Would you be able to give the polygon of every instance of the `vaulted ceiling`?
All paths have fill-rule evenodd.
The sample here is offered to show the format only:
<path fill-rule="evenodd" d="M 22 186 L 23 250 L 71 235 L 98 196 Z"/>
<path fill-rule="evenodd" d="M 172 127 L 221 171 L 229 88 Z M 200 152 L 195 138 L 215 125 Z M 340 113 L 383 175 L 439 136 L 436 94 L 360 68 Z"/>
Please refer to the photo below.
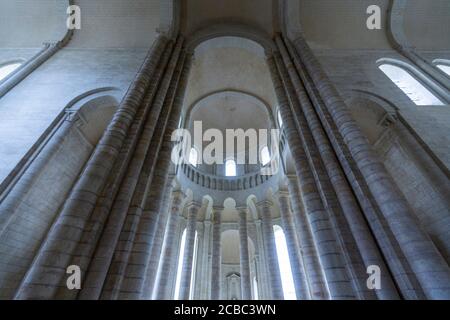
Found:
<path fill-rule="evenodd" d="M 269 36 L 280 30 L 279 5 L 282 1 L 296 4 L 291 15 L 296 16 L 310 43 L 316 48 L 343 49 L 378 49 L 391 48 L 386 35 L 389 10 L 392 0 L 209 0 L 180 0 L 178 7 L 170 0 L 72 0 L 73 3 L 80 6 L 82 11 L 82 29 L 75 33 L 71 46 L 86 48 L 148 48 L 157 34 L 157 30 L 164 30 L 179 7 L 181 14 L 179 23 L 183 34 L 190 35 L 209 26 L 220 24 L 236 24 L 245 25 L 260 31 Z M 44 41 L 60 40 L 65 33 L 66 11 L 69 0 L 1 0 L 0 5 L 0 47 L 40 47 Z M 450 28 L 450 0 L 409 0 L 405 3 L 403 28 L 410 43 L 415 47 L 426 50 L 450 50 L 450 38 L 447 33 Z M 367 7 L 373 4 L 379 5 L 382 11 L 383 29 L 378 31 L 369 30 L 365 27 Z"/>

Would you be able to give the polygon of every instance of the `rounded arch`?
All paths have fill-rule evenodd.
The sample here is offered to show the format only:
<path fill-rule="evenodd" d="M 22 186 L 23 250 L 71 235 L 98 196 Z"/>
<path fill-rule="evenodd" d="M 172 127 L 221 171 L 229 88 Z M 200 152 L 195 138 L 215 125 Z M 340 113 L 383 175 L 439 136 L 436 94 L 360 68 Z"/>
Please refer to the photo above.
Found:
<path fill-rule="evenodd" d="M 233 198 L 229 197 L 230 198 L 225 199 L 223 203 L 223 207 L 228 209 L 232 209 L 235 210 L 236 206 L 236 202 Z"/>
<path fill-rule="evenodd" d="M 275 127 L 275 122 L 273 117 L 272 110 L 269 103 L 260 97 L 250 92 L 242 90 L 232 89 L 222 89 L 224 90 L 219 90 L 208 93 L 201 96 L 195 100 L 186 109 L 182 118 L 182 127 L 186 127 L 186 126 L 191 120 L 191 115 L 201 103 L 206 103 L 211 100 L 219 98 L 223 96 L 237 96 L 246 98 L 258 105 L 263 109 L 267 116 L 269 120 L 272 127 Z"/>
<path fill-rule="evenodd" d="M 443 73 L 449 77 L 450 77 L 450 60 L 446 59 L 436 59 L 431 63 Z"/>
<path fill-rule="evenodd" d="M 23 65 L 26 61 L 23 59 L 15 59 L 13 60 L 9 60 L 0 64 L 0 83 L 2 82 L 18 71 Z"/>
<path fill-rule="evenodd" d="M 254 195 L 252 194 L 247 197 L 247 201 L 246 201 L 248 209 L 249 209 L 249 213 L 253 219 L 254 221 L 258 220 L 258 212 L 256 206 L 257 201 L 257 197 Z"/>
<path fill-rule="evenodd" d="M 204 195 L 203 198 L 202 202 L 206 205 L 205 212 L 205 220 L 210 220 L 212 219 L 212 215 L 214 202 L 213 198 L 209 195 Z"/>
<path fill-rule="evenodd" d="M 189 51 L 194 51 L 201 43 L 215 38 L 224 37 L 237 37 L 246 39 L 257 43 L 267 52 L 271 52 L 275 47 L 275 46 L 269 35 L 262 30 L 252 26 L 241 23 L 224 23 L 220 22 L 218 23 L 212 24 L 198 30 L 191 35 L 187 37 L 186 46 Z"/>
<path fill-rule="evenodd" d="M 450 101 L 450 94 L 443 88 L 435 82 L 428 77 L 417 68 L 406 62 L 397 59 L 389 58 L 381 58 L 376 61 L 377 67 L 381 69 L 382 65 L 390 65 L 401 69 L 405 71 L 413 77 L 417 81 L 427 90 L 438 99 L 443 101 Z"/>

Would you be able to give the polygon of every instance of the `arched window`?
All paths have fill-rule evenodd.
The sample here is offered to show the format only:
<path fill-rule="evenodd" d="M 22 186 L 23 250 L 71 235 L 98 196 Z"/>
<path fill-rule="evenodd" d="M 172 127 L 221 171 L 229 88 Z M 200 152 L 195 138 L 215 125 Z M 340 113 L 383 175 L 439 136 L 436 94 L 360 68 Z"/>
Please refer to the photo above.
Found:
<path fill-rule="evenodd" d="M 269 150 L 268 146 L 264 146 L 261 150 L 260 154 L 261 158 L 261 163 L 263 166 L 267 165 L 270 161 L 271 159 Z"/>
<path fill-rule="evenodd" d="M 226 159 L 225 166 L 225 176 L 229 177 L 236 176 L 236 164 L 235 160 L 231 159 L 227 160 Z"/>
<path fill-rule="evenodd" d="M 291 267 L 287 246 L 286 240 L 283 229 L 277 225 L 273 225 L 276 246 L 277 256 L 280 269 L 281 278 L 284 297 L 285 300 L 297 300 L 295 289 Z"/>
<path fill-rule="evenodd" d="M 197 251 L 198 241 L 197 232 L 196 230 L 195 235 L 194 245 L 193 260 L 191 273 L 191 277 L 190 284 L 191 282 L 190 288 L 189 299 L 193 300 L 194 296 L 194 290 L 195 278 L 195 274 L 197 258 Z"/>
<path fill-rule="evenodd" d="M 175 286 L 174 299 L 179 300 L 181 281 L 182 270 L 183 266 L 183 262 L 185 253 L 186 237 L 186 227 L 183 232 L 180 244 L 180 248 L 178 260 L 176 279 Z M 196 264 L 197 248 L 197 241 L 198 243 L 197 234 L 197 230 L 195 233 L 194 251 L 192 267 L 191 274 L 191 283 L 189 296 L 192 300 L 193 290 L 193 285 L 195 278 L 194 272 Z"/>
<path fill-rule="evenodd" d="M 15 62 L 17 63 L 12 63 L 1 66 L 0 67 L 0 81 L 1 81 L 18 68 L 20 67 L 21 63 Z"/>
<path fill-rule="evenodd" d="M 189 163 L 195 167 L 197 166 L 198 160 L 198 154 L 197 150 L 193 147 L 192 147 L 189 154 Z"/>
<path fill-rule="evenodd" d="M 438 59 L 433 62 L 436 67 L 440 69 L 445 73 L 450 76 L 450 61 L 446 60 Z"/>
<path fill-rule="evenodd" d="M 384 72 L 386 76 L 387 76 L 417 105 L 443 105 L 442 101 L 441 101 L 423 85 L 408 72 L 404 69 L 398 66 L 391 64 L 383 64 L 379 66 L 380 70 Z"/>
<path fill-rule="evenodd" d="M 279 127 L 280 129 L 283 125 L 283 123 L 280 110 L 277 111 L 277 116 Z"/>

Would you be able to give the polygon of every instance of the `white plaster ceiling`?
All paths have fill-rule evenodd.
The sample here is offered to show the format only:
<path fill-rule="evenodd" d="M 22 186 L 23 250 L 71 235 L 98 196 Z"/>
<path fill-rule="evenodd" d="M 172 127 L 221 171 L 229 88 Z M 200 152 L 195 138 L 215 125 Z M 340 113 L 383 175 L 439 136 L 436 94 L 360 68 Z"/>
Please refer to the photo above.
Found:
<path fill-rule="evenodd" d="M 268 34 L 271 35 L 273 31 L 273 0 L 183 0 L 182 9 L 182 19 L 181 23 L 182 31 L 187 34 L 191 34 L 197 30 L 211 24 L 220 23 L 225 21 L 245 24 L 263 30 Z"/>
<path fill-rule="evenodd" d="M 391 48 L 386 35 L 386 26 L 387 12 L 389 5 L 389 0 L 300 0 L 300 21 L 306 37 L 313 48 L 320 49 L 356 49 L 361 48 L 368 49 Z M 366 26 L 366 21 L 368 16 L 366 12 L 367 7 L 374 4 L 379 5 L 382 10 L 382 30 L 369 30 Z"/>
<path fill-rule="evenodd" d="M 11 48 L 41 48 L 44 42 L 48 42 L 61 40 L 64 36 L 66 32 L 66 23 L 65 14 L 68 4 L 68 0 L 0 0 L 0 48 L 4 47 Z"/>
<path fill-rule="evenodd" d="M 276 100 L 269 72 L 264 55 L 260 52 L 256 51 L 254 42 L 241 38 L 233 38 L 235 41 L 230 41 L 231 36 L 212 40 L 215 45 L 206 45 L 210 41 L 206 41 L 204 47 L 200 46 L 198 51 L 196 50 L 188 84 L 185 100 L 185 105 L 190 106 L 197 100 L 214 92 L 227 90 L 244 91 L 258 97 L 268 105 L 273 106 Z"/>

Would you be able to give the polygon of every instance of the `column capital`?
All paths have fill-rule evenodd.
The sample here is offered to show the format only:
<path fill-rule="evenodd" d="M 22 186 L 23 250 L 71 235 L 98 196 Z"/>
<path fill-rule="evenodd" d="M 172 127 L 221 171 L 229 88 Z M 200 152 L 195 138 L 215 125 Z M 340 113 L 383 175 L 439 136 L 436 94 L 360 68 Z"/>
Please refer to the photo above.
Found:
<path fill-rule="evenodd" d="M 256 203 L 256 207 L 258 208 L 265 207 L 271 207 L 273 204 L 273 202 L 269 200 L 265 199 L 265 200 L 260 201 Z"/>

